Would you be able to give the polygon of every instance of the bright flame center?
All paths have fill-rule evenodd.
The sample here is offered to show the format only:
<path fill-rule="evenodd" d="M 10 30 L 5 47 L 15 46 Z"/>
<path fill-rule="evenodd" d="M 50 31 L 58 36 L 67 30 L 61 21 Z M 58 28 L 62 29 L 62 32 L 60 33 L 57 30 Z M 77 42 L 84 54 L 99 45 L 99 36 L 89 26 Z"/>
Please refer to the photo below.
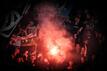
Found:
<path fill-rule="evenodd" d="M 52 56 L 56 56 L 59 52 L 59 51 L 58 47 L 54 46 L 54 47 L 50 49 L 50 53 Z"/>

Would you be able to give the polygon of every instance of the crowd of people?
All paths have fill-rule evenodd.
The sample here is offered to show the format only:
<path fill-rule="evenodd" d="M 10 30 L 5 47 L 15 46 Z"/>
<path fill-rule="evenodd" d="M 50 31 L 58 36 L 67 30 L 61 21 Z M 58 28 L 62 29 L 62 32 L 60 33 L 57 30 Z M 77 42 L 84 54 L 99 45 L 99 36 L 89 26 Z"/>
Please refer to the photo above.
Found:
<path fill-rule="evenodd" d="M 99 22 L 98 23 L 98 18 L 96 17 L 94 13 L 87 10 L 83 10 L 79 11 L 75 14 L 77 15 L 72 15 L 71 19 L 69 20 L 71 21 L 65 21 L 65 23 L 64 24 L 68 31 L 70 31 L 74 38 L 75 38 L 75 42 L 77 46 L 79 43 L 79 45 L 81 49 L 85 49 L 87 52 L 87 54 L 85 55 L 88 61 L 88 58 L 90 61 L 90 58 L 93 59 L 95 54 L 96 54 L 97 48 L 101 43 L 103 39 L 103 38 L 102 34 L 98 31 L 96 30 L 98 30 L 97 26 Z"/>
<path fill-rule="evenodd" d="M 98 45 L 100 45 L 102 40 L 101 38 L 102 38 L 101 32 L 100 34 L 96 29 L 97 28 L 96 25 L 98 22 L 97 18 L 95 18 L 97 17 L 93 15 L 87 10 L 83 11 L 82 11 L 78 13 L 75 14 L 77 15 L 72 15 L 71 20 L 70 18 L 66 19 L 65 19 L 63 24 L 67 31 L 69 31 L 71 35 L 72 35 L 75 40 L 75 45 L 77 53 L 81 55 L 81 63 L 84 63 L 85 61 L 92 60 L 94 59 L 97 49 Z M 12 36 L 10 40 L 10 45 L 15 46 L 14 51 L 11 55 L 12 59 L 16 60 L 19 63 L 23 62 L 25 63 L 29 63 L 33 65 L 34 66 L 37 64 L 35 63 L 38 56 L 39 58 L 43 55 L 39 54 L 38 55 L 37 48 L 37 39 L 38 41 L 37 35 L 38 30 L 37 25 L 36 27 L 33 21 L 31 21 L 24 27 L 26 28 L 21 28 L 20 24 L 19 23 L 17 31 L 19 32 L 15 32 Z"/>

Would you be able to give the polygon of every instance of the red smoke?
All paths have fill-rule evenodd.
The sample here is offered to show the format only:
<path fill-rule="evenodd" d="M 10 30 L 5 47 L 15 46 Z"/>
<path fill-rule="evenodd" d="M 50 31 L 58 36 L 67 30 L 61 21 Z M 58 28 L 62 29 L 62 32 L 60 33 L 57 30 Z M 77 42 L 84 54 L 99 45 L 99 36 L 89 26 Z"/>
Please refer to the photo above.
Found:
<path fill-rule="evenodd" d="M 44 54 L 42 55 L 50 61 L 55 61 L 57 63 L 61 63 L 65 61 L 66 61 L 70 62 L 69 61 L 75 58 L 75 53 L 74 55 L 75 48 L 74 43 L 75 45 L 73 37 L 71 36 L 70 35 L 63 26 L 62 23 L 63 25 L 63 23 L 59 17 L 58 18 L 58 13 L 56 8 L 54 6 L 42 5 L 44 6 L 40 6 L 40 8 L 38 10 L 39 27 L 40 28 L 39 31 L 39 42 L 40 42 L 38 46 L 40 48 L 37 48 L 41 51 L 39 52 Z"/>

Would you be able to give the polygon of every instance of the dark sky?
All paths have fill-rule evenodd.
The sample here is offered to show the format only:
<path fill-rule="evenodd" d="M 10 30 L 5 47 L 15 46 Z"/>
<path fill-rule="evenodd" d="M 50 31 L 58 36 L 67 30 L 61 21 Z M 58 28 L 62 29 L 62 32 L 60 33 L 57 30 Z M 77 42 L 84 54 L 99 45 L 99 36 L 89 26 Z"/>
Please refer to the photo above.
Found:
<path fill-rule="evenodd" d="M 47 0 L 45 1 L 50 1 L 55 2 L 60 4 L 66 2 L 68 4 L 73 4 L 76 6 L 74 7 L 83 8 L 88 8 L 101 9 L 107 6 L 104 5 L 106 5 L 104 1 L 102 0 Z M 0 0 L 0 4 L 2 8 L 4 8 L 8 10 L 16 7 L 19 5 L 24 4 L 28 1 L 35 3 L 34 2 L 36 3 L 44 1 L 45 0 Z"/>

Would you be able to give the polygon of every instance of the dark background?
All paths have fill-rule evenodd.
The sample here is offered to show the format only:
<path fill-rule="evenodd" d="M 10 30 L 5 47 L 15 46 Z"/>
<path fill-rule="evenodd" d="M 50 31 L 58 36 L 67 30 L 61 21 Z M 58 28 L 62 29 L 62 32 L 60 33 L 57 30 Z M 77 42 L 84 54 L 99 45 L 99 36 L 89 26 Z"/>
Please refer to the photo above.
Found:
<path fill-rule="evenodd" d="M 107 9 L 106 6 L 106 1 L 101 0 L 97 1 L 99 0 L 54 0 L 51 2 L 53 2 L 60 5 L 64 4 L 64 2 L 66 2 L 66 6 L 68 7 L 72 7 L 72 11 L 79 10 L 79 9 L 83 9 L 94 10 L 95 13 L 98 17 L 99 22 L 98 24 L 98 28 L 99 30 L 103 35 L 105 39 L 103 42 L 102 46 L 100 47 L 102 48 L 99 48 L 97 55 L 95 59 L 95 63 L 93 63 L 92 68 L 91 70 L 94 71 L 98 70 L 103 71 L 107 71 L 103 69 L 106 69 L 106 55 L 107 57 L 106 53 L 107 49 L 106 51 L 106 30 L 107 32 L 106 23 L 106 12 L 107 14 L 106 9 Z M 9 41 L 9 37 L 8 39 L 1 36 L 0 37 L 0 71 L 10 70 L 14 71 L 19 70 L 17 71 L 22 70 L 26 70 L 30 71 L 34 70 L 31 66 L 21 65 L 16 64 L 12 66 L 13 65 L 9 65 L 5 64 L 4 59 L 5 59 L 4 54 L 5 56 L 5 49 L 4 49 L 7 45 Z M 13 10 L 23 10 L 23 9 L 26 4 L 26 3 L 28 0 L 0 0 L 0 26 L 2 26 L 3 25 L 2 20 L 6 14 Z M 29 2 L 29 3 L 33 4 L 37 4 L 43 1 L 41 0 L 29 0 Z M 82 66 L 84 67 L 80 67 L 79 69 L 76 70 L 79 71 L 86 71 L 87 66 Z M 51 0 L 47 0 L 49 1 Z"/>

